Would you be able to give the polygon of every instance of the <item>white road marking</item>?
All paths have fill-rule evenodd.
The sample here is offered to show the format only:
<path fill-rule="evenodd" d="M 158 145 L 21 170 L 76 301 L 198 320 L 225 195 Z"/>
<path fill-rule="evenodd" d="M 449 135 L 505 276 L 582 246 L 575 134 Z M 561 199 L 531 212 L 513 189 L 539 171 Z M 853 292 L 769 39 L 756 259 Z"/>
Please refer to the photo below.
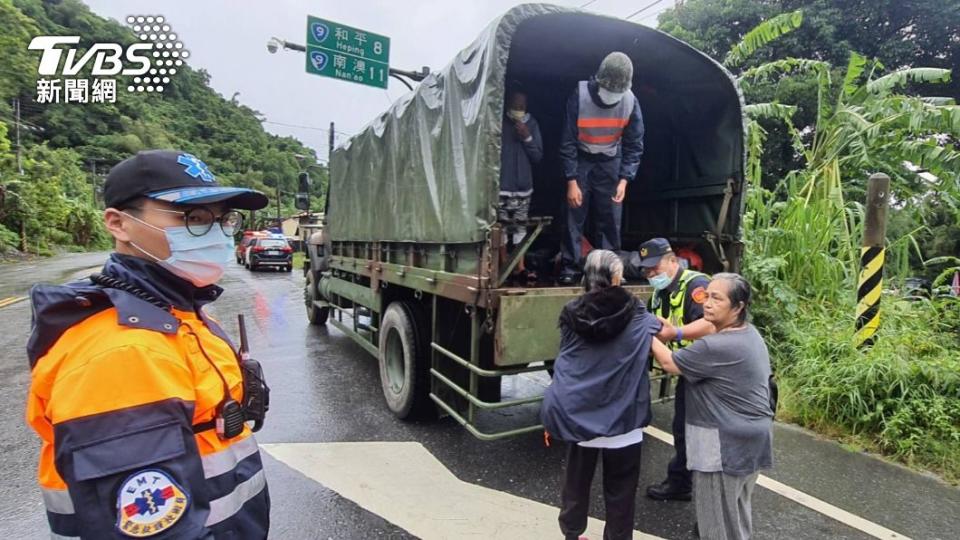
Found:
<path fill-rule="evenodd" d="M 366 442 L 362 443 L 318 443 L 262 444 L 262 448 L 275 458 L 371 512 L 421 538 L 432 539 L 493 538 L 500 540 L 512 539 L 553 538 L 561 536 L 557 520 L 559 510 L 549 505 L 462 481 L 455 476 L 421 444 L 413 442 Z M 585 535 L 594 539 L 602 538 L 603 522 L 590 517 Z M 658 538 L 635 530 L 633 539 L 653 539 Z"/>
<path fill-rule="evenodd" d="M 876 538 L 885 539 L 910 540 L 910 538 L 844 510 L 764 475 L 760 475 L 757 484 L 799 504 Z M 644 431 L 655 438 L 672 446 L 674 443 L 672 435 L 649 425 Z"/>

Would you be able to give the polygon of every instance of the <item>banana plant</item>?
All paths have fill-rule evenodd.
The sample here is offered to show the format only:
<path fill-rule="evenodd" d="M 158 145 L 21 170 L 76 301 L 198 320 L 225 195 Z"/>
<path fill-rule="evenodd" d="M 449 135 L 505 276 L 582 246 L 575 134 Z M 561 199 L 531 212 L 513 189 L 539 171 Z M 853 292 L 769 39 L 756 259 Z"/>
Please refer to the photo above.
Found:
<path fill-rule="evenodd" d="M 880 62 L 853 52 L 837 86 L 832 79 L 833 66 L 823 61 L 788 57 L 738 71 L 736 77 L 742 88 L 789 78 L 814 78 L 819 96 L 814 125 L 798 127 L 793 120 L 797 107 L 779 103 L 755 103 L 744 106 L 747 125 L 748 234 L 754 233 L 754 252 L 781 259 L 780 276 L 796 289 L 821 298 L 836 287 L 809 286 L 812 282 L 837 284 L 852 277 L 856 270 L 859 250 L 855 233 L 864 216 L 860 204 L 846 202 L 844 195 L 852 178 L 866 177 L 867 171 L 883 171 L 892 177 L 896 196 L 902 201 L 931 190 L 943 195 L 944 205 L 952 209 L 960 221 L 960 153 L 947 142 L 960 140 L 960 109 L 952 99 L 937 97 L 916 97 L 901 93 L 908 85 L 944 83 L 950 80 L 950 70 L 920 67 L 887 71 Z M 804 166 L 787 174 L 773 192 L 762 188 L 761 181 L 763 144 L 766 134 L 759 120 L 779 120 L 786 128 L 794 151 Z M 726 57 L 725 65 L 732 70 L 741 66 L 763 46 L 801 26 L 802 12 L 793 12 L 774 17 L 748 32 Z M 918 185 L 918 171 L 928 172 L 926 185 Z"/>

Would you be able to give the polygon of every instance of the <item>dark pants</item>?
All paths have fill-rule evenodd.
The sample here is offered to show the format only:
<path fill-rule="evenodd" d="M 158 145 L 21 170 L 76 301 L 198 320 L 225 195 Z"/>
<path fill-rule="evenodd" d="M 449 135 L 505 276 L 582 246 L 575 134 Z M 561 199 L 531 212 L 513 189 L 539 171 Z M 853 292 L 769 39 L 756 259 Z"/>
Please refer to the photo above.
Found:
<path fill-rule="evenodd" d="M 567 274 L 579 273 L 582 269 L 581 252 L 580 246 L 587 220 L 591 220 L 593 235 L 589 240 L 594 247 L 616 251 L 620 251 L 620 229 L 622 205 L 612 202 L 619 180 L 620 158 L 615 158 L 602 161 L 592 161 L 581 155 L 577 182 L 582 194 L 582 205 L 577 208 L 572 208 L 567 205 L 566 227 L 561 246 L 562 271 Z"/>
<path fill-rule="evenodd" d="M 604 540 L 631 539 L 634 526 L 635 500 L 639 477 L 642 443 L 616 449 L 602 449 L 582 447 L 572 442 L 568 447 L 566 468 L 559 522 L 562 533 L 569 539 L 575 539 L 586 530 L 590 499 L 590 490 L 598 456 L 602 456 L 603 489 L 606 514 Z"/>
<path fill-rule="evenodd" d="M 687 468 L 687 463 L 685 447 L 685 383 L 683 377 L 678 377 L 674 405 L 674 416 L 672 426 L 672 432 L 674 439 L 675 454 L 668 466 L 668 473 L 667 480 L 676 490 L 685 491 L 690 491 L 692 487 L 692 474 Z"/>

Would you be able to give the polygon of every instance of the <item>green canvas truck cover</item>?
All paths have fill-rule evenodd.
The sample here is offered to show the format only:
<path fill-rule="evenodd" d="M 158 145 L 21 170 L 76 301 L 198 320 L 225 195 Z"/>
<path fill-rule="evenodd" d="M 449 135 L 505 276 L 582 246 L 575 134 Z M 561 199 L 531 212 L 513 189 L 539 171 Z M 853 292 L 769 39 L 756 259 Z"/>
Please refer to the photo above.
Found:
<path fill-rule="evenodd" d="M 327 227 L 332 239 L 340 241 L 389 241 L 439 243 L 470 243 L 482 241 L 497 215 L 501 128 L 505 82 L 513 72 L 540 79 L 547 90 L 556 87 L 553 121 L 538 116 L 547 145 L 556 144 L 565 100 L 579 79 L 591 77 L 603 56 L 616 49 L 628 53 L 635 65 L 634 89 L 647 119 L 647 149 L 641 174 L 653 178 L 669 174 L 695 187 L 700 178 L 722 183 L 732 177 L 742 186 L 744 155 L 742 97 L 729 73 L 706 55 L 655 29 L 613 18 L 545 4 L 526 4 L 515 7 L 496 19 L 446 67 L 429 75 L 414 91 L 408 93 L 332 153 Z M 738 196 L 725 231 L 737 234 L 743 200 Z M 679 139 L 689 154 L 663 157 L 660 148 Z M 716 213 L 716 199 L 690 215 Z M 670 128 L 670 139 L 658 142 L 659 123 Z M 707 229 L 709 218 L 689 224 L 695 232 Z M 558 207 L 565 191 L 557 191 Z M 657 189 L 655 184 L 640 189 Z"/>

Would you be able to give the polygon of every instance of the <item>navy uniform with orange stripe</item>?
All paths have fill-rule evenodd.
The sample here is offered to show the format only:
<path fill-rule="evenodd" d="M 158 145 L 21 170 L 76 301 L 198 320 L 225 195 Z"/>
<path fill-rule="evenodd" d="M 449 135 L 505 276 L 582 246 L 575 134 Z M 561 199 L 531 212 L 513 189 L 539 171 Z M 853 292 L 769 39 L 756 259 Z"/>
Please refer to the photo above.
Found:
<path fill-rule="evenodd" d="M 566 229 L 561 246 L 563 273 L 569 275 L 579 273 L 581 265 L 580 242 L 589 216 L 595 236 L 589 240 L 594 247 L 618 251 L 620 246 L 621 205 L 612 200 L 620 178 L 631 182 L 636 175 L 643 152 L 644 127 L 640 106 L 635 96 L 628 90 L 617 104 L 605 105 L 599 96 L 596 77 L 587 81 L 581 81 L 567 101 L 566 114 L 559 153 L 566 182 L 576 178 L 583 197 L 583 204 L 578 208 L 568 208 Z"/>
<path fill-rule="evenodd" d="M 144 259 L 113 254 L 102 273 L 146 291 L 173 307 L 167 311 L 122 290 L 98 287 L 86 280 L 61 286 L 36 286 L 31 292 L 34 310 L 34 326 L 28 350 L 33 373 L 27 405 L 27 420 L 42 440 L 38 480 L 54 537 L 108 538 L 156 535 L 160 538 L 265 538 L 269 521 L 270 502 L 257 443 L 248 426 L 234 439 L 222 440 L 213 429 L 194 430 L 213 419 L 224 395 L 222 375 L 234 400 L 243 400 L 242 378 L 235 351 L 223 329 L 200 308 L 221 294 L 218 286 L 196 288 Z"/>
<path fill-rule="evenodd" d="M 224 211 L 217 218 L 213 210 L 262 208 L 268 202 L 264 194 L 243 188 L 219 186 L 207 166 L 193 155 L 169 150 L 142 151 L 112 168 L 104 184 L 105 224 L 116 240 L 116 249 L 99 274 L 61 286 L 37 285 L 31 291 L 33 322 L 28 348 L 32 378 L 26 406 L 27 421 L 41 439 L 38 479 L 53 538 L 98 539 L 151 537 L 156 539 L 267 538 L 270 503 L 258 445 L 245 419 L 261 426 L 269 395 L 258 364 L 239 353 L 219 324 L 204 312 L 204 306 L 221 296 L 222 289 L 215 285 L 232 253 L 232 235 L 241 225 L 236 213 Z M 163 251 L 161 241 L 168 243 L 169 256 Z"/>
<path fill-rule="evenodd" d="M 86 280 L 59 286 L 35 286 L 31 292 L 35 322 L 28 348 L 33 376 L 27 403 L 27 420 L 42 439 L 38 478 L 54 538 L 266 538 L 269 521 L 269 498 L 258 446 L 248 426 L 235 438 L 222 440 L 210 424 L 228 386 L 231 397 L 240 403 L 244 390 L 237 355 L 225 331 L 201 309 L 223 291 L 215 285 L 198 288 L 143 258 L 113 254 L 101 273 L 131 285 L 172 306 L 165 310 L 121 289 L 99 287 Z"/>

